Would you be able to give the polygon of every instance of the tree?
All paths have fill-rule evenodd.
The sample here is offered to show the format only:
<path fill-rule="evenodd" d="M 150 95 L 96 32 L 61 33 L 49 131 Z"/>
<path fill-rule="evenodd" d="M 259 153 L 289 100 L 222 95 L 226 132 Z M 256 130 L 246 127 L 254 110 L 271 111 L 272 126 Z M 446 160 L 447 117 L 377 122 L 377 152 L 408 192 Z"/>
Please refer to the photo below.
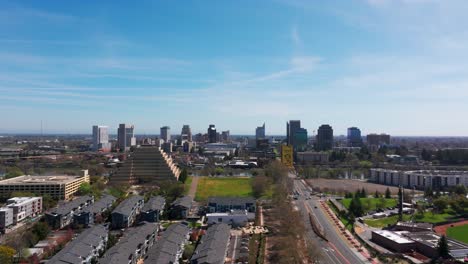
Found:
<path fill-rule="evenodd" d="M 85 182 L 81 183 L 81 184 L 78 189 L 78 193 L 81 195 L 87 195 L 91 193 L 92 192 L 90 183 L 86 182 Z"/>
<path fill-rule="evenodd" d="M 384 209 L 386 204 L 386 201 L 384 197 L 381 197 L 376 204 L 376 207 L 379 209 Z"/>
<path fill-rule="evenodd" d="M 253 194 L 255 198 L 260 198 L 265 192 L 269 186 L 269 182 L 267 177 L 262 175 L 258 175 L 260 176 L 255 176 L 252 181 L 252 186 Z"/>
<path fill-rule="evenodd" d="M 359 217 L 363 215 L 363 207 L 360 198 L 356 195 L 351 201 L 349 207 L 349 211 L 353 216 L 358 217 Z"/>
<path fill-rule="evenodd" d="M 426 161 L 430 161 L 432 157 L 432 155 L 428 150 L 424 149 L 423 149 L 421 153 L 421 158 Z"/>
<path fill-rule="evenodd" d="M 374 198 L 379 198 L 380 197 L 380 193 L 376 190 L 374 194 Z"/>
<path fill-rule="evenodd" d="M 35 224 L 32 229 L 32 233 L 37 236 L 38 240 L 43 240 L 46 238 L 50 231 L 50 229 L 47 223 L 43 222 L 39 222 Z"/>
<path fill-rule="evenodd" d="M 387 187 L 386 191 L 385 192 L 385 197 L 386 199 L 390 199 L 391 197 L 391 193 L 389 188 Z"/>
<path fill-rule="evenodd" d="M 449 256 L 449 252 L 448 243 L 446 238 L 445 235 L 442 235 L 438 242 L 438 244 L 437 248 L 438 252 L 441 257 L 446 258 Z"/>
<path fill-rule="evenodd" d="M 462 195 L 466 196 L 467 192 L 467 190 L 465 186 L 463 185 L 456 185 L 454 189 L 454 192 L 458 195 Z"/>
<path fill-rule="evenodd" d="M 438 199 L 433 200 L 433 204 L 436 210 L 436 211 L 441 212 L 447 208 L 448 204 L 448 203 L 447 199 L 443 197 L 436 198 Z"/>
<path fill-rule="evenodd" d="M 23 175 L 24 175 L 23 171 L 20 168 L 16 167 L 7 167 L 6 169 L 6 173 L 5 177 L 6 179 L 16 177 Z"/>
<path fill-rule="evenodd" d="M 433 196 L 433 192 L 432 187 L 428 186 L 425 190 L 424 196 L 427 198 L 427 197 L 431 197 Z"/>
<path fill-rule="evenodd" d="M 16 253 L 16 251 L 12 248 L 8 246 L 4 245 L 0 245 L 0 263 L 5 264 L 12 264 L 13 262 L 13 258 Z"/>
<path fill-rule="evenodd" d="M 361 191 L 361 197 L 363 198 L 367 198 L 367 193 L 365 189 L 364 190 L 364 186 Z"/>
<path fill-rule="evenodd" d="M 186 168 L 183 168 L 182 172 L 180 173 L 179 178 L 178 180 L 183 183 L 185 183 L 185 180 L 186 182 L 188 176 L 188 172 L 187 172 Z"/>

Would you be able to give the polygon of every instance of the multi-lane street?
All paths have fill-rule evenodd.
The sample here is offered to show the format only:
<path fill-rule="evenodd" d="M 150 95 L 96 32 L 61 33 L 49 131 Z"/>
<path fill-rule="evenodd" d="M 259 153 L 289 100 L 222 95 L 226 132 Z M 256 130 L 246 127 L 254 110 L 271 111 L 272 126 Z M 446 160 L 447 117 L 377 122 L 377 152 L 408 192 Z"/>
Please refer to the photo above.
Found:
<path fill-rule="evenodd" d="M 334 263 L 343 264 L 366 263 L 370 263 L 356 250 L 347 242 L 327 216 L 320 205 L 320 198 L 310 195 L 311 191 L 309 187 L 305 185 L 303 181 L 296 179 L 295 175 L 292 172 L 289 177 L 294 178 L 294 191 L 296 194 L 297 200 L 295 200 L 295 204 L 302 213 L 307 231 L 307 242 L 319 249 L 320 255 L 320 263 Z M 309 213 L 313 215 L 318 224 L 321 228 L 328 241 L 326 241 L 315 234 L 310 223 L 309 217 Z"/>

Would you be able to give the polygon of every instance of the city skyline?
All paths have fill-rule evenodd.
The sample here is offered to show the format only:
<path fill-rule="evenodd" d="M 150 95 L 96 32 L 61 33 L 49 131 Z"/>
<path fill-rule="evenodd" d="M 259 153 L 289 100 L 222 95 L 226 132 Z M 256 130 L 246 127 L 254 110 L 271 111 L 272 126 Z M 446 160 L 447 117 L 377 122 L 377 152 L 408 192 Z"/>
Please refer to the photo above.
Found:
<path fill-rule="evenodd" d="M 468 19 L 464 13 L 468 3 L 463 1 L 394 1 L 376 0 L 341 2 L 331 1 L 316 3 L 301 0 L 289 1 L 279 0 L 271 2 L 240 2 L 228 3 L 188 1 L 182 5 L 166 2 L 112 5 L 105 3 L 93 3 L 92 7 L 84 4 L 49 1 L 34 2 L 20 1 L 0 3 L 0 48 L 0 95 L 2 115 L 0 133 L 40 133 L 42 119 L 44 133 L 87 134 L 92 124 L 107 124 L 113 134 L 117 124 L 127 122 L 135 125 L 139 134 L 156 134 L 160 126 L 167 125 L 179 132 L 183 123 L 191 124 L 194 132 L 205 132 L 207 124 L 215 124 L 220 131 L 229 129 L 232 134 L 252 134 L 259 123 L 268 123 L 268 135 L 283 135 L 286 120 L 300 119 L 310 133 L 322 124 L 330 124 L 338 134 L 345 134 L 348 127 L 357 126 L 367 133 L 382 132 L 397 136 L 468 136 L 468 123 L 464 121 L 468 111 L 467 38 L 464 27 Z"/>

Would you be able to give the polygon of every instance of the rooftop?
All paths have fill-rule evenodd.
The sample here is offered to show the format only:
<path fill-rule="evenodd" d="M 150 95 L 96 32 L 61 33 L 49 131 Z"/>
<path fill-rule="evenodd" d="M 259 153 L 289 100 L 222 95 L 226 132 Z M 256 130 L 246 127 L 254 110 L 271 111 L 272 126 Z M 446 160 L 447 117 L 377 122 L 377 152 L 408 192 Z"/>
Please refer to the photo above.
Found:
<path fill-rule="evenodd" d="M 35 176 L 23 175 L 25 176 L 21 176 L 4 180 L 0 181 L 0 185 L 19 185 L 32 184 L 30 185 L 39 184 L 63 184 L 72 182 L 78 179 L 84 177 L 82 176 L 70 176 L 66 175 L 48 176 Z"/>
<path fill-rule="evenodd" d="M 157 196 L 150 198 L 147 203 L 146 202 L 144 206 L 142 209 L 143 212 L 145 212 L 153 210 L 153 211 L 158 210 L 160 211 L 163 210 L 166 203 L 165 198 L 161 196 Z"/>
<path fill-rule="evenodd" d="M 400 244 L 415 243 L 411 240 L 406 238 L 398 233 L 386 230 L 375 230 L 377 231 L 372 231 L 372 232 L 384 237 L 397 243 Z"/>
<path fill-rule="evenodd" d="M 216 264 L 221 264 L 225 263 L 225 260 L 227 248 L 230 237 L 230 227 L 226 224 L 221 223 L 219 224 L 215 224 L 208 228 L 206 235 L 203 236 L 190 261 L 197 263 Z"/>
<path fill-rule="evenodd" d="M 130 213 L 134 208 L 135 205 L 140 201 L 144 201 L 144 198 L 141 196 L 136 195 L 126 199 L 116 207 L 112 213 L 118 213 L 126 215 L 130 214 Z"/>
<path fill-rule="evenodd" d="M 104 264 L 111 264 L 127 264 L 136 250 L 140 248 L 142 244 L 144 244 L 146 239 L 150 236 L 156 233 L 158 229 L 157 224 L 153 223 L 143 222 L 143 224 L 133 228 L 129 228 L 122 237 L 117 244 L 108 250 L 103 258 L 98 262 Z"/>
<path fill-rule="evenodd" d="M 50 259 L 47 263 L 52 264 L 78 263 L 82 263 L 83 261 L 82 257 L 86 257 L 90 255 L 93 250 L 97 247 L 103 242 L 104 238 L 108 236 L 108 231 L 106 227 L 102 225 L 97 225 L 93 227 L 88 229 L 87 229 L 82 233 L 75 239 L 69 243 L 58 253 Z"/>
<path fill-rule="evenodd" d="M 193 200 L 193 198 L 189 196 L 182 196 L 184 197 L 177 198 L 172 204 L 172 206 L 181 206 L 187 208 L 191 208 Z"/>
<path fill-rule="evenodd" d="M 81 207 L 84 204 L 88 202 L 93 200 L 95 198 L 92 196 L 87 196 L 89 195 L 85 196 L 82 196 L 68 202 L 60 203 L 57 208 L 53 209 L 49 214 L 63 215 L 69 214 L 72 211 L 76 210 L 76 209 Z"/>
<path fill-rule="evenodd" d="M 148 256 L 145 262 L 152 263 L 172 263 L 175 259 L 178 252 L 181 248 L 182 244 L 184 244 L 190 231 L 189 227 L 181 223 L 169 226 L 163 234 L 161 239 L 157 242 L 156 246 L 149 250 Z"/>

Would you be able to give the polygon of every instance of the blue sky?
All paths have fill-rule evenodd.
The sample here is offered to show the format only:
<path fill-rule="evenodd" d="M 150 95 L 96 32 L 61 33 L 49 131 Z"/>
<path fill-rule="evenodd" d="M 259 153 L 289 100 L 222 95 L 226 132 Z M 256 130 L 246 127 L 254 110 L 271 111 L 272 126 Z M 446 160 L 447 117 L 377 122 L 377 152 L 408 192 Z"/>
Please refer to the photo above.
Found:
<path fill-rule="evenodd" d="M 159 126 L 168 125 L 178 134 L 183 124 L 190 124 L 194 132 L 204 132 L 211 122 L 220 130 L 230 130 L 232 134 L 253 134 L 255 127 L 266 121 L 267 134 L 285 134 L 285 122 L 290 119 L 300 119 L 310 135 L 320 124 L 329 123 L 335 128 L 335 134 L 345 134 L 348 126 L 359 126 L 364 133 L 383 132 L 398 135 L 468 136 L 468 15 L 468 1 L 403 0 L 320 1 L 298 0 L 254 1 L 4 1 L 0 2 L 0 112 L 1 132 L 39 132 L 42 119 L 45 133 L 91 133 L 92 124 L 108 125 L 114 130 L 122 122 L 133 123 L 138 134 L 159 133 Z"/>

